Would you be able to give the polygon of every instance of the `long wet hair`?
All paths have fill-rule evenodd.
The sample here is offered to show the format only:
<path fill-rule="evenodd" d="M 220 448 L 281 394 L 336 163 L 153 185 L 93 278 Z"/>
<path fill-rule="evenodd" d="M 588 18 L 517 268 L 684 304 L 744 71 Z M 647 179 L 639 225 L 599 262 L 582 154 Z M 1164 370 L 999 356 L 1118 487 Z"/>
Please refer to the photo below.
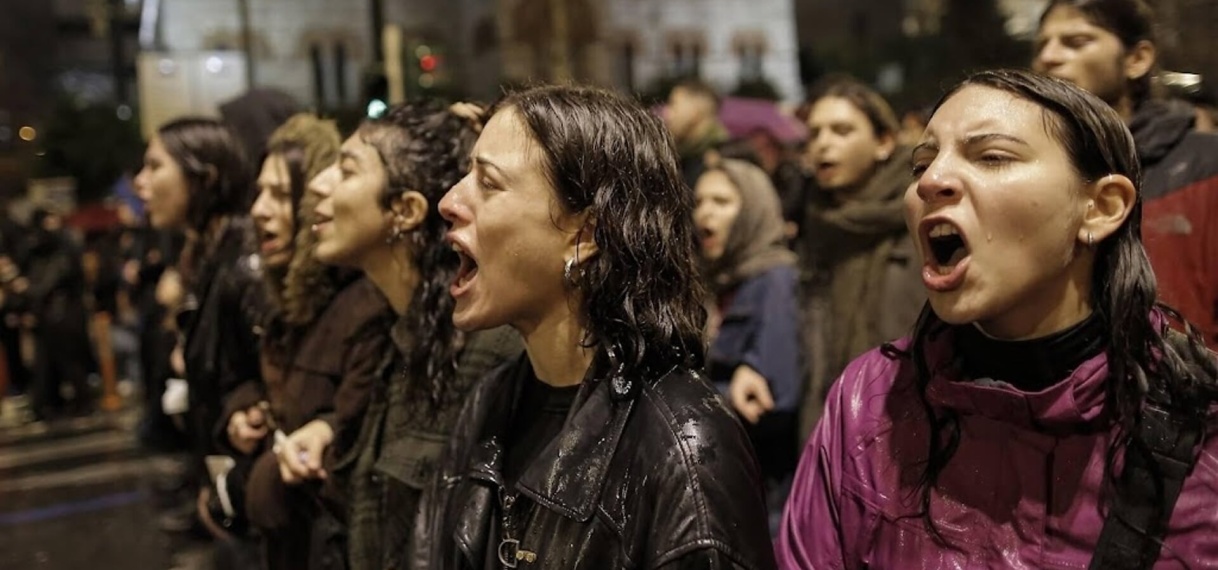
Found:
<path fill-rule="evenodd" d="M 436 101 L 416 101 L 393 106 L 379 118 L 365 120 L 356 134 L 377 151 L 386 172 L 386 184 L 380 195 L 381 206 L 388 210 L 393 199 L 408 191 L 417 191 L 428 201 L 428 211 L 421 224 L 407 235 L 413 262 L 420 279 L 415 289 L 406 316 L 408 329 L 413 333 L 414 347 L 405 355 L 407 372 L 411 378 L 428 380 L 428 385 L 417 384 L 416 388 L 425 388 L 432 404 L 438 406 L 449 403 L 451 381 L 455 376 L 463 337 L 454 326 L 451 316 L 455 302 L 448 290 L 459 266 L 459 258 L 443 238 L 449 228 L 439 212 L 438 203 L 445 193 L 460 180 L 469 169 L 469 156 L 477 135 L 470 122 L 453 114 Z"/>
<path fill-rule="evenodd" d="M 1211 417 L 1210 406 L 1218 400 L 1218 366 L 1198 332 L 1171 308 L 1156 301 L 1156 281 L 1141 241 L 1142 200 L 1139 195 L 1127 219 L 1114 233 L 1097 244 L 1092 279 L 1091 303 L 1109 338 L 1106 352 L 1109 377 L 1105 407 L 1117 430 L 1105 454 L 1104 497 L 1114 496 L 1117 460 L 1133 441 L 1142 411 L 1149 396 L 1183 422 L 1204 422 Z M 1125 175 L 1140 189 L 1141 171 L 1132 136 L 1119 115 L 1099 98 L 1067 82 L 1026 71 L 1002 70 L 977 73 L 951 89 L 935 106 L 935 110 L 965 86 L 982 86 L 999 90 L 1042 107 L 1046 127 L 1063 148 L 1080 178 L 1091 183 L 1111 174 Z M 926 356 L 926 344 L 947 326 L 926 304 L 917 322 L 908 354 L 914 363 L 916 387 L 929 422 L 929 454 L 920 482 L 921 515 L 931 533 L 941 540 L 930 514 L 931 489 L 958 446 L 961 437 L 958 418 L 952 410 L 936 410 L 925 396 L 931 377 Z M 1168 332 L 1167 320 L 1183 323 L 1184 333 Z M 883 351 L 890 356 L 900 352 L 889 344 Z M 1168 335 L 1180 335 L 1181 342 L 1168 342 Z"/>
<path fill-rule="evenodd" d="M 586 346 L 597 348 L 614 379 L 614 398 L 632 397 L 640 387 L 636 379 L 651 383 L 675 368 L 702 369 L 705 352 L 701 334 L 706 320 L 693 221 L 694 195 L 683 185 L 673 141 L 660 119 L 635 102 L 603 89 L 569 86 L 546 86 L 510 94 L 491 111 L 514 110 L 539 148 L 545 175 L 555 189 L 560 206 L 569 214 L 587 214 L 586 226 L 579 231 L 591 231 L 599 253 L 583 263 L 573 274 L 574 286 L 582 292 L 579 310 L 587 326 Z"/>
<path fill-rule="evenodd" d="M 254 179 L 242 146 L 232 131 L 219 121 L 207 118 L 181 118 L 162 125 L 158 130 L 157 135 L 167 152 L 179 167 L 187 184 L 189 194 L 186 217 L 187 229 L 198 237 L 188 241 L 182 256 L 183 269 L 187 275 L 193 274 L 204 254 L 215 246 L 208 240 L 219 239 L 208 231 L 214 221 L 226 216 L 241 215 L 248 211 Z"/>
<path fill-rule="evenodd" d="M 1051 0 L 1044 9 L 1039 20 L 1039 26 L 1043 27 L 1045 20 L 1054 9 L 1060 7 L 1067 7 L 1080 11 L 1089 23 L 1116 35 L 1125 50 L 1129 50 L 1141 41 L 1156 42 L 1154 10 L 1143 0 Z M 1135 107 L 1151 96 L 1153 70 L 1138 78 L 1128 80 L 1130 98 Z"/>

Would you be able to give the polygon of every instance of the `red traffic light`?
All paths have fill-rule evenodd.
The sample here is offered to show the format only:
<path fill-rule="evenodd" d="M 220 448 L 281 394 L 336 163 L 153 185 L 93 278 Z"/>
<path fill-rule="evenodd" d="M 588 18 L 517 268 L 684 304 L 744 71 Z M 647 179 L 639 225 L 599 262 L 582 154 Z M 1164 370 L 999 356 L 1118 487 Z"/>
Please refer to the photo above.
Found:
<path fill-rule="evenodd" d="M 428 54 L 419 58 L 419 66 L 422 71 L 427 72 L 431 72 L 435 70 L 438 64 L 438 59 L 436 56 Z"/>

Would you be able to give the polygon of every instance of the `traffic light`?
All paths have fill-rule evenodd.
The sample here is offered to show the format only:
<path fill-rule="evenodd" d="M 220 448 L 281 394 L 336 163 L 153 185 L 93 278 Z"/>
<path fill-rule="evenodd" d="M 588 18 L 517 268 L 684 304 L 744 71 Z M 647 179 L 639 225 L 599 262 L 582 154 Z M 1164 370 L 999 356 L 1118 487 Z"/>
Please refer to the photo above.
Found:
<path fill-rule="evenodd" d="M 415 93 L 428 94 L 445 84 L 446 74 L 444 68 L 442 50 L 437 45 L 429 43 L 416 43 L 410 55 L 413 62 L 413 81 L 408 82 L 407 89 Z"/>

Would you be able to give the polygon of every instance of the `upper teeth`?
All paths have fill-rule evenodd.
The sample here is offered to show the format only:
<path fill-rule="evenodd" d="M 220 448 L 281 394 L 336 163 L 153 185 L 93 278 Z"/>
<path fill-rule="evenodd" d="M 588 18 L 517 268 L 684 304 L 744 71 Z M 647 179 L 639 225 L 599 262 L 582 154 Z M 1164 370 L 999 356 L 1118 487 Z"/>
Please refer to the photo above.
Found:
<path fill-rule="evenodd" d="M 939 223 L 932 227 L 929 233 L 929 237 L 933 238 L 959 234 L 959 232 L 955 226 L 949 223 Z"/>

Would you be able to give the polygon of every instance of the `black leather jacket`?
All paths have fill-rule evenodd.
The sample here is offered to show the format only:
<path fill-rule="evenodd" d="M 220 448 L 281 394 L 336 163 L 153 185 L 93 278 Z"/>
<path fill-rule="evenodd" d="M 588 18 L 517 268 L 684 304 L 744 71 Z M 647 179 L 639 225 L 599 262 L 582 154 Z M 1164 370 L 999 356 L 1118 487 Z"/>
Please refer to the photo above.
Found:
<path fill-rule="evenodd" d="M 412 569 L 484 569 L 505 558 L 518 568 L 728 568 L 767 569 L 775 567 L 756 461 L 743 428 L 705 380 L 689 371 L 675 371 L 641 388 L 633 398 L 614 399 L 609 382 L 592 372 L 584 382 L 569 413 L 564 428 L 525 471 L 512 490 L 502 486 L 503 431 L 511 420 L 513 404 L 529 361 L 527 355 L 484 378 L 468 399 L 437 475 L 423 500 L 412 546 Z M 518 544 L 501 544 L 500 524 L 503 498 L 517 494 L 535 505 L 513 523 Z"/>
<path fill-rule="evenodd" d="M 220 418 L 224 398 L 244 382 L 260 379 L 259 358 L 259 325 L 267 312 L 265 289 L 261 278 L 259 258 L 248 254 L 251 224 L 247 218 L 233 217 L 229 222 L 215 249 L 201 265 L 188 290 L 187 298 L 176 320 L 184 342 L 183 353 L 190 390 L 190 418 L 207 449 L 199 451 L 216 452 L 209 436 Z"/>

